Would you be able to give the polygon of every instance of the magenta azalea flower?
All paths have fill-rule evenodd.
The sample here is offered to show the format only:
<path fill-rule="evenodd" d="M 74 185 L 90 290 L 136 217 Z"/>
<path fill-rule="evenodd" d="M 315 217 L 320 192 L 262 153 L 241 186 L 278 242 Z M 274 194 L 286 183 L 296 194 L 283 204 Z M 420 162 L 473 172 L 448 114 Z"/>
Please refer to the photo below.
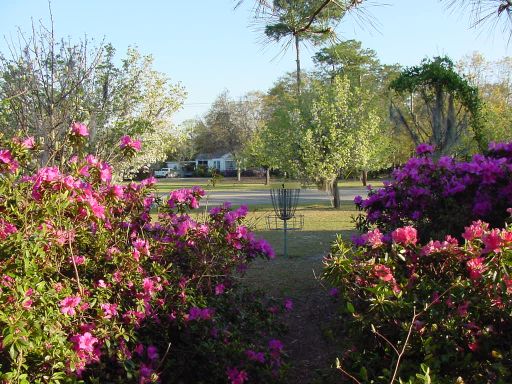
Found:
<path fill-rule="evenodd" d="M 6 164 L 8 171 L 12 173 L 16 172 L 19 166 L 19 164 L 14 158 L 12 154 L 9 150 L 0 150 L 0 165 L 3 164 L 1 163 Z"/>
<path fill-rule="evenodd" d="M 394 282 L 395 280 L 392 273 L 390 268 L 384 265 L 380 264 L 376 264 L 373 269 L 373 274 L 381 280 L 387 282 Z"/>
<path fill-rule="evenodd" d="M 485 265 L 483 263 L 485 259 L 482 257 L 476 257 L 471 259 L 466 262 L 467 268 L 471 279 L 474 280 L 478 280 L 486 269 Z"/>
<path fill-rule="evenodd" d="M 371 231 L 366 234 L 366 241 L 368 245 L 375 249 L 383 245 L 383 235 L 378 228 L 372 231 Z"/>
<path fill-rule="evenodd" d="M 149 345 L 151 346 L 148 346 L 147 351 L 148 358 L 151 360 L 158 360 L 159 356 L 157 347 L 153 345 Z"/>
<path fill-rule="evenodd" d="M 99 340 L 95 337 L 89 332 L 85 332 L 84 334 L 80 335 L 78 335 L 78 341 L 77 345 L 78 349 L 86 352 L 90 353 L 94 352 L 94 346 L 98 341 Z"/>
<path fill-rule="evenodd" d="M 496 228 L 487 233 L 482 236 L 482 240 L 485 246 L 484 250 L 482 251 L 485 253 L 492 252 L 497 253 L 501 252 L 502 240 L 500 234 L 500 230 Z"/>
<path fill-rule="evenodd" d="M 29 137 L 27 137 L 23 139 L 19 138 L 17 138 L 14 140 L 22 146 L 20 147 L 22 147 L 26 149 L 31 149 L 35 147 L 35 140 L 33 136 Z"/>
<path fill-rule="evenodd" d="M 488 224 L 483 222 L 479 220 L 480 221 L 474 221 L 470 226 L 466 227 L 465 226 L 465 231 L 462 237 L 467 240 L 470 241 L 481 238 L 484 233 L 488 228 Z"/>
<path fill-rule="evenodd" d="M 10 151 L 8 150 L 0 150 L 0 162 L 1 162 L 5 164 L 9 164 L 14 160 L 12 155 Z"/>
<path fill-rule="evenodd" d="M 423 144 L 418 145 L 416 149 L 416 153 L 419 155 L 426 154 L 430 154 L 434 152 L 434 146 L 425 143 L 421 143 Z"/>
<path fill-rule="evenodd" d="M 246 350 L 245 352 L 248 359 L 252 361 L 263 363 L 265 362 L 265 356 L 263 352 L 256 352 L 252 350 Z"/>
<path fill-rule="evenodd" d="M 72 123 L 70 128 L 73 135 L 79 137 L 85 137 L 89 136 L 89 132 L 87 127 L 85 124 L 77 122 L 73 122 L 75 123 Z"/>
<path fill-rule="evenodd" d="M 274 351 L 281 351 L 283 348 L 284 347 L 282 342 L 280 340 L 276 339 L 271 339 L 268 344 L 270 349 Z"/>
<path fill-rule="evenodd" d="M 189 320 L 209 320 L 213 317 L 214 313 L 214 309 L 208 308 L 203 308 L 193 307 L 189 310 L 188 319 Z"/>
<path fill-rule="evenodd" d="M 120 140 L 120 147 L 121 149 L 130 148 L 137 152 L 141 150 L 141 141 L 137 140 L 133 140 L 130 136 L 126 135 L 124 135 Z"/>
<path fill-rule="evenodd" d="M 76 314 L 75 307 L 81 302 L 81 298 L 78 296 L 69 296 L 62 300 L 61 299 L 60 305 L 61 309 L 60 309 L 63 314 L 72 316 Z"/>
<path fill-rule="evenodd" d="M 228 367 L 227 372 L 228 380 L 229 378 L 231 384 L 241 384 L 245 383 L 248 379 L 248 375 L 246 371 L 242 370 L 238 370 L 237 368 L 229 368 Z"/>
<path fill-rule="evenodd" d="M 215 288 L 215 293 L 216 295 L 220 295 L 224 293 L 225 289 L 225 288 L 224 284 L 220 283 L 221 284 L 217 284 Z"/>
<path fill-rule="evenodd" d="M 286 298 L 284 302 L 284 306 L 285 310 L 290 311 L 294 310 L 293 309 L 293 300 L 289 298 Z"/>
<path fill-rule="evenodd" d="M 11 223 L 8 222 L 1 218 L 0 219 L 0 240 L 4 240 L 10 235 L 17 232 L 17 230 L 16 226 Z"/>
<path fill-rule="evenodd" d="M 105 303 L 106 304 L 101 304 L 100 306 L 103 312 L 103 318 L 108 319 L 110 319 L 116 316 L 117 316 L 117 304 L 113 304 Z"/>

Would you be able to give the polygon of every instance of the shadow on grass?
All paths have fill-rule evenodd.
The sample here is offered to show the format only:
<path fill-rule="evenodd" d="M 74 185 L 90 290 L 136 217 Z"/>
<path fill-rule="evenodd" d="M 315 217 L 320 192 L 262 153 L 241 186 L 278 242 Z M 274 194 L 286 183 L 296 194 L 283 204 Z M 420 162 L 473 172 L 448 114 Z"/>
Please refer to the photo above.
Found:
<path fill-rule="evenodd" d="M 297 213 L 300 213 L 300 211 L 313 209 L 316 210 L 328 211 L 337 212 L 347 210 L 351 211 L 355 211 L 356 207 L 352 200 L 340 200 L 340 207 L 337 209 L 333 208 L 331 204 L 329 203 L 308 204 L 298 205 L 297 208 Z"/>
<path fill-rule="evenodd" d="M 288 258 L 293 259 L 307 257 L 315 257 L 326 253 L 330 250 L 330 246 L 339 233 L 345 238 L 350 239 L 349 231 L 340 231 L 324 230 L 320 231 L 306 230 L 294 231 L 287 231 Z M 265 238 L 272 246 L 276 253 L 276 257 L 280 257 L 284 256 L 284 231 L 280 230 L 267 230 L 265 231 L 257 231 L 256 236 Z"/>
<path fill-rule="evenodd" d="M 321 276 L 323 265 L 323 257 L 327 255 L 333 242 L 339 233 L 346 240 L 356 231 L 348 230 L 339 231 L 290 231 L 288 238 L 288 257 L 283 257 L 283 231 L 258 231 L 255 235 L 265 238 L 273 247 L 276 252 L 276 258 L 270 261 L 258 260 L 252 263 L 244 279 L 245 283 L 250 287 L 264 290 L 274 297 L 300 297 L 313 290 L 318 290 L 320 282 L 316 279 Z"/>

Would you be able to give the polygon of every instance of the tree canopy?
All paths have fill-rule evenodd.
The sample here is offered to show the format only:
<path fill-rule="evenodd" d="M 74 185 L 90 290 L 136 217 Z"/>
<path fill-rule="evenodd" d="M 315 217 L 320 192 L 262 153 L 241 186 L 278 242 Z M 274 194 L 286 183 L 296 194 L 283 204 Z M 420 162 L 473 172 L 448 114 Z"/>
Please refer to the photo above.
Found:
<path fill-rule="evenodd" d="M 456 72 L 452 61 L 446 57 L 437 57 L 431 60 L 426 59 L 422 61 L 421 65 L 406 68 L 401 72 L 400 76 L 391 82 L 390 87 L 403 99 L 394 102 L 391 109 L 392 117 L 396 122 L 404 127 L 416 145 L 426 142 L 434 145 L 438 153 L 453 153 L 464 135 L 472 131 L 474 139 L 478 144 L 482 145 L 480 112 L 481 104 L 477 88 L 469 84 L 467 80 Z"/>

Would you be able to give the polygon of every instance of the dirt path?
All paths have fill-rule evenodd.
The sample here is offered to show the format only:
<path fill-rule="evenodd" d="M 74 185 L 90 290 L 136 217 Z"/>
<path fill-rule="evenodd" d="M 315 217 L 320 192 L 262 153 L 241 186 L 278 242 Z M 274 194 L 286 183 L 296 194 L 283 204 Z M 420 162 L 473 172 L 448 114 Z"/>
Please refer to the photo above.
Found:
<path fill-rule="evenodd" d="M 339 377 L 332 367 L 339 352 L 332 341 L 329 325 L 337 315 L 336 306 L 328 294 L 327 289 L 322 286 L 318 278 L 322 270 L 322 262 L 323 254 L 310 257 L 304 258 L 279 258 L 271 262 L 257 261 L 250 269 L 245 279 L 248 285 L 257 288 L 264 289 L 270 295 L 279 300 L 289 298 L 293 299 L 293 310 L 282 315 L 282 319 L 287 326 L 288 332 L 283 338 L 291 366 L 288 375 L 288 383 L 299 384 L 309 384 L 339 382 Z"/>

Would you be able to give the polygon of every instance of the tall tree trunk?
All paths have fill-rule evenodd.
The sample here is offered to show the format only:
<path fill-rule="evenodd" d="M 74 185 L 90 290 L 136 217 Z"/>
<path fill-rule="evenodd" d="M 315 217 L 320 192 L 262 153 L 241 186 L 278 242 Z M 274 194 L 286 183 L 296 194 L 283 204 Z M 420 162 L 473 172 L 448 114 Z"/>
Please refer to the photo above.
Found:
<path fill-rule="evenodd" d="M 240 182 L 241 180 L 241 169 L 243 162 L 241 159 L 237 159 L 236 161 L 237 171 L 237 181 Z"/>
<path fill-rule="evenodd" d="M 445 142 L 444 149 L 447 154 L 453 146 L 455 146 L 458 141 L 459 137 L 457 136 L 456 127 L 456 114 L 454 102 L 454 97 L 452 93 L 448 97 L 448 107 L 446 119 L 446 125 Z"/>
<path fill-rule="evenodd" d="M 444 96 L 444 91 L 441 85 L 437 85 L 435 91 L 436 95 L 435 104 L 433 108 L 432 115 L 433 142 L 436 152 L 441 152 L 443 149 L 443 122 Z"/>
<path fill-rule="evenodd" d="M 299 96 L 301 92 L 301 78 L 300 57 L 300 42 L 299 35 L 295 33 L 295 40 L 296 60 L 296 71 L 297 91 L 297 95 Z"/>
<path fill-rule="evenodd" d="M 332 182 L 331 180 L 330 186 L 332 198 L 332 204 L 335 209 L 339 209 L 340 207 L 340 198 L 338 186 L 338 181 L 337 176 Z"/>
<path fill-rule="evenodd" d="M 368 174 L 367 170 L 363 170 L 362 172 L 362 176 L 361 178 L 363 186 L 367 186 Z"/>
<path fill-rule="evenodd" d="M 266 168 L 265 181 L 265 185 L 269 185 L 270 183 L 270 167 L 268 167 Z"/>

